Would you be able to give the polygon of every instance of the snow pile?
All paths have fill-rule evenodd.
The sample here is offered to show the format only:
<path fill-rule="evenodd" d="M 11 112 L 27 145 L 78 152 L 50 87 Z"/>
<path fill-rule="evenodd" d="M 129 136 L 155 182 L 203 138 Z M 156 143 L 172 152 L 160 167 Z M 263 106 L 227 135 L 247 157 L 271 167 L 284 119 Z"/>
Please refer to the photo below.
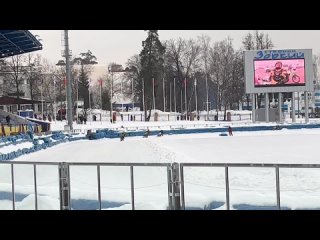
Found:
<path fill-rule="evenodd" d="M 54 198 L 46 196 L 37 196 L 37 202 L 39 211 L 40 210 L 55 210 L 60 209 L 60 203 L 59 199 Z M 34 210 L 35 208 L 35 196 L 34 194 L 30 194 L 30 195 L 23 199 L 21 202 L 17 202 L 16 205 L 16 209 L 19 210 Z"/>

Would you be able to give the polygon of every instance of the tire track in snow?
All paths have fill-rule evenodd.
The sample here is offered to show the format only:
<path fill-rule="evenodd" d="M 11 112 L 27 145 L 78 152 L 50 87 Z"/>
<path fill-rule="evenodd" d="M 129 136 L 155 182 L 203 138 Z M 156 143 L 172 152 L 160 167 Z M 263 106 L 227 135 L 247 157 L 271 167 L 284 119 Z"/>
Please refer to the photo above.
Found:
<path fill-rule="evenodd" d="M 155 155 L 157 155 L 159 160 L 157 161 L 160 163 L 164 163 L 171 162 L 169 163 L 175 162 L 177 158 L 176 153 L 159 144 L 160 143 L 155 140 L 151 139 L 146 139 L 146 145 L 153 151 Z"/>
<path fill-rule="evenodd" d="M 147 139 L 146 140 L 146 145 L 157 155 L 159 159 L 159 163 L 168 162 L 172 163 L 175 162 L 196 162 L 196 160 L 178 151 L 175 151 L 169 148 L 162 143 L 161 139 L 155 139 L 149 138 Z"/>

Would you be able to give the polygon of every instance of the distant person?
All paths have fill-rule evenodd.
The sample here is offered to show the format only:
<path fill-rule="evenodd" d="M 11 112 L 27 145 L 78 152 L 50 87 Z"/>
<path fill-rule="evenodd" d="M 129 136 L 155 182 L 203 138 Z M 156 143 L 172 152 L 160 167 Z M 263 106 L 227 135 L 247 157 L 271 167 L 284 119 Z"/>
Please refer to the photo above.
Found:
<path fill-rule="evenodd" d="M 51 122 L 52 120 L 50 113 L 48 116 L 48 121 Z"/>
<path fill-rule="evenodd" d="M 281 126 L 277 125 L 273 127 L 273 130 L 281 130 L 282 129 Z"/>
<path fill-rule="evenodd" d="M 83 116 L 81 114 L 79 117 L 80 124 L 83 124 Z"/>
<path fill-rule="evenodd" d="M 6 119 L 7 125 L 10 125 L 10 121 L 11 119 L 9 115 L 7 115 Z"/>
<path fill-rule="evenodd" d="M 145 132 L 143 137 L 146 138 L 148 138 L 149 134 L 150 136 L 150 131 L 148 127 L 147 130 Z"/>
<path fill-rule="evenodd" d="M 84 124 L 86 124 L 87 120 L 87 116 L 85 115 L 83 118 Z"/>
<path fill-rule="evenodd" d="M 162 137 L 164 135 L 164 131 L 162 130 L 161 129 L 158 135 L 158 137 Z"/>
<path fill-rule="evenodd" d="M 120 137 L 120 141 L 124 141 L 124 139 L 126 135 L 126 134 L 125 130 L 123 126 L 121 126 L 121 128 L 119 132 Z"/>
<path fill-rule="evenodd" d="M 121 121 L 123 121 L 123 114 L 120 114 L 121 117 Z"/>
<path fill-rule="evenodd" d="M 6 136 L 5 127 L 4 129 L 4 125 L 5 124 L 1 123 L 1 127 L 2 135 L 0 136 Z"/>
<path fill-rule="evenodd" d="M 231 126 L 229 126 L 228 129 L 229 136 L 233 136 L 233 134 Z"/>
<path fill-rule="evenodd" d="M 37 114 L 35 112 L 34 117 L 36 120 L 37 118 Z"/>

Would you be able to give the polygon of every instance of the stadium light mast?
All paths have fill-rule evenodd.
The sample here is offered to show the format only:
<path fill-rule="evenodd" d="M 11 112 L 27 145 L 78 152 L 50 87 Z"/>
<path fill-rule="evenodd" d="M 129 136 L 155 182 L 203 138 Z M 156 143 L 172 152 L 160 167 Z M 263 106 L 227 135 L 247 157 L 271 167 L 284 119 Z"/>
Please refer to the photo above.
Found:
<path fill-rule="evenodd" d="M 67 90 L 67 124 L 68 130 L 72 130 L 73 128 L 73 121 L 72 112 L 73 114 L 72 107 L 72 101 L 71 96 L 72 92 L 71 85 L 71 81 L 70 62 L 70 58 L 71 54 L 69 50 L 69 45 L 68 30 L 64 30 L 64 39 L 65 47 L 64 56 L 66 59 L 66 72 Z"/>
<path fill-rule="evenodd" d="M 114 73 L 118 73 L 133 72 L 137 70 L 135 68 L 131 69 L 127 68 L 123 69 L 122 65 L 116 64 L 112 64 L 112 65 L 108 67 L 108 71 L 111 75 L 111 80 L 110 95 L 110 103 L 111 107 L 110 112 L 110 118 L 112 121 L 113 122 L 112 117 L 113 103 L 112 105 L 113 95 L 113 77 Z M 122 94 L 122 78 L 121 80 L 121 96 Z M 123 110 L 123 102 L 122 104 L 122 112 Z M 122 95 L 121 97 L 123 97 Z"/>

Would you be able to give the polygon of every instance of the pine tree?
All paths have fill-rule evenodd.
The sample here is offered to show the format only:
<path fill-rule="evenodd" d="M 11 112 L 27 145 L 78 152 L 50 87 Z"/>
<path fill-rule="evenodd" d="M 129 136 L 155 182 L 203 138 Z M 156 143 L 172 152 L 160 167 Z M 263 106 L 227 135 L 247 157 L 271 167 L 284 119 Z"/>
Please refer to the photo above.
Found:
<path fill-rule="evenodd" d="M 91 71 L 91 66 L 95 64 L 97 64 L 97 59 L 92 53 L 89 49 L 86 53 L 80 53 L 80 57 L 74 59 L 74 63 L 80 65 L 79 84 L 79 99 L 83 99 L 84 103 L 84 109 L 88 109 L 89 107 L 89 75 Z"/>
<path fill-rule="evenodd" d="M 150 118 L 151 110 L 153 107 L 153 78 L 154 80 L 154 89 L 156 99 L 157 88 L 161 86 L 161 81 L 163 74 L 163 69 L 165 48 L 162 44 L 159 39 L 158 32 L 157 30 L 148 30 L 148 37 L 142 43 L 143 48 L 140 54 L 141 64 L 141 81 L 144 81 L 145 117 L 147 120 Z M 146 111 L 149 110 L 149 115 L 150 116 L 146 117 Z"/>

